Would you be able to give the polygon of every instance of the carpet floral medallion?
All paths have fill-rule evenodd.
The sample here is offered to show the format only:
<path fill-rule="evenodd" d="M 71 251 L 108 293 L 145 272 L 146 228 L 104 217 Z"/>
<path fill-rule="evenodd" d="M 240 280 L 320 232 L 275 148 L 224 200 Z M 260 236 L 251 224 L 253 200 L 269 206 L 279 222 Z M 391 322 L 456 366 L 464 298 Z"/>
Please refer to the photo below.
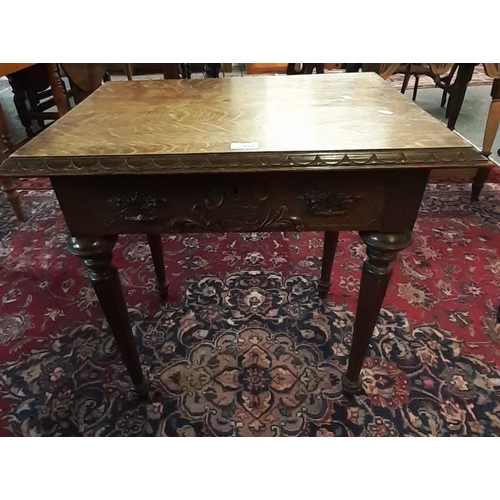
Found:
<path fill-rule="evenodd" d="M 317 281 L 321 264 L 321 233 L 250 233 L 223 235 L 163 235 L 165 257 L 170 286 L 170 302 L 162 304 L 155 291 L 154 275 L 146 239 L 137 235 L 120 238 L 115 250 L 115 264 L 119 267 L 141 363 L 151 383 L 151 400 L 135 400 L 129 389 L 129 380 L 81 262 L 65 250 L 67 231 L 52 191 L 46 189 L 22 191 L 23 204 L 30 217 L 25 224 L 16 223 L 4 198 L 0 200 L 0 435 L 43 436 L 500 436 L 500 335 L 493 324 L 500 279 L 500 187 L 489 184 L 477 204 L 469 203 L 469 186 L 430 186 L 415 231 L 415 243 L 400 255 L 363 369 L 363 393 L 347 398 L 341 390 L 341 376 L 347 367 L 364 247 L 355 233 L 341 233 L 329 300 L 318 300 Z"/>

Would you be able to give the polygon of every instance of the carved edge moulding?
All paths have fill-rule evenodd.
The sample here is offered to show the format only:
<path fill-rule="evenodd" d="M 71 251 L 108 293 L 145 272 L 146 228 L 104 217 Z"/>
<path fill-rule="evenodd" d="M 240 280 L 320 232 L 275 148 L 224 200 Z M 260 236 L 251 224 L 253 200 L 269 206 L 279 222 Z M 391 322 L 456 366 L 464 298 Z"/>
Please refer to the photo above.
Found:
<path fill-rule="evenodd" d="M 419 151 L 398 150 L 384 151 L 317 153 L 300 153 L 286 154 L 280 153 L 226 154 L 222 153 L 183 155 L 139 156 L 135 157 L 128 156 L 64 158 L 25 158 L 15 155 L 6 160 L 0 170 L 2 176 L 21 177 L 28 175 L 37 176 L 78 175 L 137 174 L 167 174 L 215 172 L 237 173 L 241 172 L 293 170 L 295 169 L 320 170 L 333 167 L 337 170 L 349 170 L 361 167 L 374 168 L 420 167 L 424 164 L 432 168 L 451 168 L 466 165 L 470 167 L 488 166 L 492 163 L 477 150 L 466 147 L 460 148 Z"/>

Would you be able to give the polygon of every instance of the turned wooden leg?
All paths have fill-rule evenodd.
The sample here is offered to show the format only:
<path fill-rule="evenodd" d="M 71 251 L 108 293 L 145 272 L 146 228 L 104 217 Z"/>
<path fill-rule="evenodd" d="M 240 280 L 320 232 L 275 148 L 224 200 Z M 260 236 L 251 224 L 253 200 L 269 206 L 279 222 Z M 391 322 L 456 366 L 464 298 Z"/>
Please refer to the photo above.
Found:
<path fill-rule="evenodd" d="M 457 76 L 455 82 L 451 87 L 447 111 L 448 123 L 448 127 L 451 131 L 455 129 L 456 122 L 463 103 L 468 84 L 470 81 L 474 72 L 475 64 L 465 63 L 459 64 Z"/>
<path fill-rule="evenodd" d="M 47 64 L 49 79 L 51 85 L 51 89 L 58 112 L 59 118 L 68 112 L 68 106 L 61 77 L 59 71 L 57 63 L 51 63 Z"/>
<path fill-rule="evenodd" d="M 21 221 L 25 221 L 26 218 L 22 210 L 21 204 L 19 199 L 19 195 L 16 189 L 16 187 L 13 179 L 5 177 L 0 178 L 1 189 L 5 192 L 7 200 L 9 201 L 18 220 Z"/>
<path fill-rule="evenodd" d="M 329 291 L 331 282 L 331 273 L 335 255 L 339 234 L 338 232 L 330 231 L 326 231 L 324 235 L 323 257 L 321 275 L 318 286 L 319 296 L 320 298 L 325 299 Z"/>
<path fill-rule="evenodd" d="M 158 291 L 162 299 L 167 300 L 168 298 L 168 283 L 165 274 L 165 270 L 163 254 L 162 242 L 160 234 L 148 234 L 147 236 L 152 256 L 157 282 Z"/>
<path fill-rule="evenodd" d="M 389 234 L 361 232 L 360 236 L 366 244 L 368 257 L 364 264 L 363 269 L 355 321 L 352 344 L 349 357 L 347 372 L 343 377 L 343 387 L 346 392 L 351 393 L 358 392 L 361 388 L 361 378 L 360 373 L 366 353 L 390 279 L 392 272 L 391 262 L 396 258 L 398 252 L 411 244 L 411 233 Z"/>
<path fill-rule="evenodd" d="M 117 240 L 117 236 L 106 236 L 97 238 L 85 238 L 71 237 L 68 246 L 70 253 L 83 259 L 89 271 L 91 281 L 118 347 L 124 362 L 132 380 L 134 392 L 141 397 L 147 397 L 149 383 L 142 371 L 131 328 L 125 301 L 118 272 L 112 264 L 112 251 Z"/>

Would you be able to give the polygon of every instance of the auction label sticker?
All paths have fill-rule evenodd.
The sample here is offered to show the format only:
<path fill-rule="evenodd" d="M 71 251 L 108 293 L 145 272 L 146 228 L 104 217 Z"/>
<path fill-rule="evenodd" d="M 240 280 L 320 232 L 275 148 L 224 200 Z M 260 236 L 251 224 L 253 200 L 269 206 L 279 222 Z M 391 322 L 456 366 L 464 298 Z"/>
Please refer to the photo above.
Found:
<path fill-rule="evenodd" d="M 244 142 L 246 143 L 240 142 L 231 142 L 230 145 L 230 149 L 233 150 L 254 150 L 258 149 L 260 143 L 256 142 Z"/>

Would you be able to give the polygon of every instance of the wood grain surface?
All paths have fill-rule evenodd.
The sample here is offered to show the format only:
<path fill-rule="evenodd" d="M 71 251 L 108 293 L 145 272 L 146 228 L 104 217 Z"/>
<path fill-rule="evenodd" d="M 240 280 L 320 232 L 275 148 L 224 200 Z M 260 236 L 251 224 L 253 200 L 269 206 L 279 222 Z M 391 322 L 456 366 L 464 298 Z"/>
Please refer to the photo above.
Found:
<path fill-rule="evenodd" d="M 238 171 L 238 165 L 275 166 L 286 163 L 291 155 L 299 155 L 297 162 L 309 163 L 319 154 L 332 154 L 330 165 L 364 168 L 367 164 L 402 165 L 471 166 L 485 161 L 469 142 L 450 131 L 440 122 L 409 101 L 374 73 L 278 77 L 112 82 L 106 83 L 87 99 L 15 153 L 4 167 L 2 173 L 8 175 L 20 169 L 27 175 L 75 173 L 79 174 L 109 172 L 105 165 L 107 160 L 122 160 L 118 172 L 134 170 L 133 163 L 137 160 L 137 173 L 151 172 L 162 173 L 199 168 L 213 157 L 228 168 Z M 255 143 L 255 150 L 231 150 L 231 143 Z M 320 158 L 319 165 L 330 164 Z M 144 166 L 151 159 L 153 166 Z M 266 154 L 272 159 L 262 161 Z M 351 156 L 342 161 L 344 153 Z M 30 160 L 45 160 L 33 164 Z"/>

